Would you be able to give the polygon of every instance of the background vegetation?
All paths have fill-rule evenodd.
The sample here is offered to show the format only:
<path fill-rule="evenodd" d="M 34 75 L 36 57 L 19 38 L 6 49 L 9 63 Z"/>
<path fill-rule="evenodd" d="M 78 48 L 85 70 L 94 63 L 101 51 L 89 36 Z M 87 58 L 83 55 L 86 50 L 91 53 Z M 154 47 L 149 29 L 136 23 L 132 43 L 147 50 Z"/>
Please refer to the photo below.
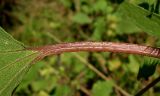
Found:
<path fill-rule="evenodd" d="M 145 33 L 138 28 L 131 22 L 127 22 L 127 18 L 124 17 L 117 14 L 118 7 L 122 0 L 0 0 L 0 24 L 7 30 L 16 38 L 20 41 L 24 42 L 27 46 L 40 46 L 50 44 L 54 44 L 62 42 L 87 41 L 101 41 L 124 42 L 142 44 L 146 45 L 155 46 L 159 46 L 160 43 L 158 39 L 152 36 Z M 134 94 L 156 77 L 157 77 L 160 71 L 160 67 L 158 67 L 154 75 L 147 80 L 143 79 L 137 80 L 137 76 L 139 68 L 142 65 L 144 57 L 124 54 L 104 53 L 99 52 L 95 53 L 83 52 L 77 53 L 67 53 L 56 56 L 48 57 L 34 65 L 27 74 L 23 81 L 19 86 L 15 92 L 13 96 L 122 96 L 122 91 L 126 91 L 127 93 Z M 144 96 L 159 96 L 160 85 L 158 84 L 149 90 Z M 133 2 L 136 4 L 141 4 L 141 2 L 146 0 L 136 0 L 131 2 Z M 154 0 L 147 1 L 152 4 Z M 119 86 L 123 90 L 121 91 L 118 90 Z M 118 87 L 114 87 L 116 83 Z"/>

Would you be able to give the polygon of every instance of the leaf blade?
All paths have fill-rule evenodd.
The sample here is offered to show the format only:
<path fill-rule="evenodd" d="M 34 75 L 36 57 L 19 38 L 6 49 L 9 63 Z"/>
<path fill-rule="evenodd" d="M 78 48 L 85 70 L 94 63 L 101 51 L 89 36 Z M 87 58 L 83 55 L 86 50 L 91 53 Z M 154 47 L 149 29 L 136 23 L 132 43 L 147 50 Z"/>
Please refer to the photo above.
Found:
<path fill-rule="evenodd" d="M 16 40 L 11 36 L 7 33 L 0 27 L 0 96 L 10 96 L 12 95 L 12 91 L 18 86 L 20 82 L 23 78 L 24 77 L 26 72 L 29 70 L 32 65 L 33 61 L 36 59 L 39 54 L 37 51 L 32 51 L 26 50 L 24 45 Z"/>
<path fill-rule="evenodd" d="M 5 29 L 4 31 L 0 26 L 0 52 L 9 51 L 13 51 L 20 50 L 24 49 L 24 45 L 16 40 L 6 32 L 5 33 Z"/>
<path fill-rule="evenodd" d="M 151 18 L 147 17 L 150 13 L 150 12 L 140 7 L 128 2 L 124 2 L 121 6 L 120 4 L 120 7 L 118 11 L 118 14 L 125 16 L 126 16 L 131 20 L 128 20 L 128 22 L 132 22 L 134 24 L 143 31 L 150 34 L 155 36 L 160 37 L 160 31 L 159 33 L 160 29 L 159 30 L 160 26 L 160 16 L 157 14 L 153 14 Z"/>

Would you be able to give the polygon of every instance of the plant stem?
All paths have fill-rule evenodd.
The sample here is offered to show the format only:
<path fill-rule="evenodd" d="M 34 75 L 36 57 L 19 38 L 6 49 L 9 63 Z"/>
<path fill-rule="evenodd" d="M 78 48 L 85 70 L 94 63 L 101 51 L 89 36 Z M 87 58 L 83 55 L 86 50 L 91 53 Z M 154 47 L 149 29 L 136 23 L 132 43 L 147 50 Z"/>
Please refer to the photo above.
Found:
<path fill-rule="evenodd" d="M 107 77 L 102 73 L 98 70 L 91 64 L 82 57 L 80 56 L 76 53 L 72 54 L 76 57 L 88 67 L 88 68 L 94 72 L 103 79 L 106 80 L 112 79 L 109 77 Z M 115 89 L 116 89 L 122 94 L 124 95 L 122 96 L 132 96 L 120 87 L 118 85 L 114 84 Z M 56 41 L 56 42 L 61 43 L 61 40 L 60 40 L 55 36 L 51 34 L 46 34 L 49 36 Z M 37 49 L 31 48 L 27 48 L 31 50 L 36 50 L 40 51 L 40 49 L 35 48 Z M 39 57 L 38 58 L 38 59 L 42 59 L 43 56 Z M 55 46 L 53 45 L 48 45 L 51 46 Z M 42 46 L 41 48 L 43 49 Z M 45 51 L 45 48 L 44 49 Z M 42 53 L 43 55 L 43 52 Z"/>
<path fill-rule="evenodd" d="M 99 52 L 110 52 L 121 53 L 136 54 L 140 55 L 153 57 L 158 58 L 160 58 L 160 48 L 153 47 L 140 45 L 136 44 L 123 43 L 105 42 L 76 42 L 74 43 L 64 43 L 52 45 L 42 46 L 43 47 L 30 48 L 26 48 L 29 50 L 33 50 L 37 51 L 41 53 L 38 58 L 41 59 L 45 57 L 46 56 L 60 54 L 64 52 L 77 52 L 82 51 Z M 145 92 L 159 81 L 160 81 L 160 76 L 159 78 L 154 81 L 154 82 L 150 84 L 146 87 L 136 94 L 136 96 L 140 96 L 139 95 L 144 93 Z M 108 78 L 100 72 L 96 70 L 93 70 L 99 75 L 100 75 L 103 79 L 108 80 Z M 125 93 L 125 96 L 131 96 L 127 93 L 123 92 L 120 87 L 115 84 L 114 86 L 119 90 L 124 93 Z M 90 69 L 94 69 L 96 68 L 92 68 L 92 65 Z"/>
<path fill-rule="evenodd" d="M 160 76 L 157 78 L 145 87 L 136 94 L 135 96 L 141 96 L 143 94 L 152 87 L 156 85 L 160 80 Z"/>
<path fill-rule="evenodd" d="M 123 43 L 106 42 L 77 42 L 73 43 L 64 43 L 60 44 L 50 45 L 34 48 L 28 48 L 28 50 L 35 50 L 41 52 L 41 56 L 40 54 L 39 58 L 43 58 L 43 57 L 51 55 L 60 54 L 64 52 L 77 52 L 82 51 L 99 52 L 112 52 L 121 53 L 136 54 L 140 55 L 153 57 L 160 58 L 160 48 L 153 47 L 140 45 L 135 44 Z"/>

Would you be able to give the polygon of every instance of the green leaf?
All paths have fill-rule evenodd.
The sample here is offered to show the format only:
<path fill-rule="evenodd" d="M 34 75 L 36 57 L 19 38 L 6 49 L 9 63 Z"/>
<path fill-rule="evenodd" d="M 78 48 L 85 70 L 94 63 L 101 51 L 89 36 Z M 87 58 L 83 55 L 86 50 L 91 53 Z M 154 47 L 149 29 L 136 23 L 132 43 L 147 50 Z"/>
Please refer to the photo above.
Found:
<path fill-rule="evenodd" d="M 101 40 L 101 37 L 106 30 L 106 22 L 104 18 L 100 17 L 99 19 L 98 17 L 94 23 L 94 31 L 91 37 L 93 41 L 94 40 Z"/>
<path fill-rule="evenodd" d="M 31 87 L 34 92 L 39 92 L 37 91 L 44 90 L 50 92 L 52 89 L 56 87 L 57 83 L 57 78 L 54 77 L 56 76 L 50 76 L 49 78 L 41 79 L 37 79 L 36 81 L 32 82 Z"/>
<path fill-rule="evenodd" d="M 152 4 L 156 1 L 154 0 L 132 0 L 132 2 L 136 4 L 145 3 L 145 2 L 149 4 Z"/>
<path fill-rule="evenodd" d="M 61 3 L 66 7 L 71 7 L 72 3 L 70 0 L 60 0 Z"/>
<path fill-rule="evenodd" d="M 7 51 L 14 51 L 24 49 L 24 45 L 23 44 L 19 42 L 12 38 L 14 37 L 11 36 L 7 33 L 0 27 L 0 52 Z"/>
<path fill-rule="evenodd" d="M 93 96 L 110 96 L 112 91 L 113 91 L 113 81 L 109 80 L 107 81 L 99 81 L 95 83 L 92 90 Z"/>
<path fill-rule="evenodd" d="M 105 12 L 103 13 L 107 12 L 108 7 L 107 9 L 108 5 L 106 0 L 101 0 L 97 1 L 95 4 L 94 2 L 93 9 L 96 13 L 97 12 Z"/>
<path fill-rule="evenodd" d="M 25 48 L 23 44 L 17 41 L 11 36 L 7 33 L 0 27 L 0 96 L 11 96 L 12 92 L 18 85 L 27 71 L 28 71 L 31 65 L 30 62 L 31 64 L 36 57 L 37 57 L 38 53 L 38 52 L 33 51 L 29 51 L 25 50 Z"/>
<path fill-rule="evenodd" d="M 129 34 L 136 33 L 137 31 L 137 33 L 141 31 L 133 22 L 128 22 L 130 21 L 130 17 L 129 17 L 124 14 L 116 14 L 118 18 L 118 21 L 116 30 L 117 34 L 126 34 L 124 33 Z"/>
<path fill-rule="evenodd" d="M 125 2 L 121 5 L 120 6 L 120 7 L 118 11 L 118 15 L 119 14 L 126 17 L 128 22 L 130 22 L 134 24 L 143 31 L 158 37 L 160 37 L 160 16 L 156 14 L 153 14 L 151 18 L 147 17 L 150 15 L 150 12 L 142 8 L 131 3 Z"/>
<path fill-rule="evenodd" d="M 77 23 L 80 24 L 88 24 L 92 22 L 91 18 L 88 17 L 87 14 L 83 13 L 76 13 L 78 14 L 74 15 L 72 20 Z"/>
<path fill-rule="evenodd" d="M 127 69 L 131 72 L 137 74 L 139 66 L 140 65 L 137 59 L 134 55 L 129 55 L 129 64 L 125 65 L 126 67 L 127 65 Z"/>
<path fill-rule="evenodd" d="M 55 91 L 55 96 L 72 96 L 71 93 L 71 89 L 66 85 L 61 85 L 57 86 L 57 87 Z"/>

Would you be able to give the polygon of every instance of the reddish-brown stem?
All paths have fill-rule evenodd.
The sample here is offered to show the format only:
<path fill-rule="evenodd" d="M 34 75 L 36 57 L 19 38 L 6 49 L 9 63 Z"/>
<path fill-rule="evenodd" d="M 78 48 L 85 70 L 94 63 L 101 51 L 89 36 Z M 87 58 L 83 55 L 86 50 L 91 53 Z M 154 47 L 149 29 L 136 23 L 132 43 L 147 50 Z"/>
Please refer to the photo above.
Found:
<path fill-rule="evenodd" d="M 44 46 L 40 47 L 32 48 L 27 48 L 30 50 L 35 50 L 41 52 L 41 54 L 39 58 L 43 58 L 43 57 L 56 54 L 60 54 L 64 52 L 75 52 L 82 51 L 99 52 L 112 52 L 121 53 L 136 54 L 140 55 L 153 57 L 160 58 L 160 48 L 158 48 L 147 46 L 140 45 L 127 43 L 122 43 L 106 42 L 76 42 L 74 43 L 66 43 L 51 45 Z"/>
<path fill-rule="evenodd" d="M 41 59 L 45 57 L 46 56 L 60 54 L 64 52 L 75 52 L 82 51 L 99 52 L 112 52 L 121 53 L 136 54 L 140 55 L 153 57 L 158 58 L 160 58 L 160 48 L 153 47 L 141 45 L 136 44 L 124 43 L 105 42 L 77 42 L 73 43 L 64 43 L 52 45 L 42 46 L 43 47 L 28 48 L 28 50 L 33 50 L 37 51 L 41 53 L 37 59 Z M 150 87 L 145 88 L 137 94 L 142 94 L 152 86 L 148 86 Z M 108 79 L 96 70 L 97 73 L 101 75 L 100 76 L 106 80 Z M 122 91 L 117 85 L 115 85 L 116 87 L 117 88 L 123 92 L 126 96 L 130 95 Z"/>

